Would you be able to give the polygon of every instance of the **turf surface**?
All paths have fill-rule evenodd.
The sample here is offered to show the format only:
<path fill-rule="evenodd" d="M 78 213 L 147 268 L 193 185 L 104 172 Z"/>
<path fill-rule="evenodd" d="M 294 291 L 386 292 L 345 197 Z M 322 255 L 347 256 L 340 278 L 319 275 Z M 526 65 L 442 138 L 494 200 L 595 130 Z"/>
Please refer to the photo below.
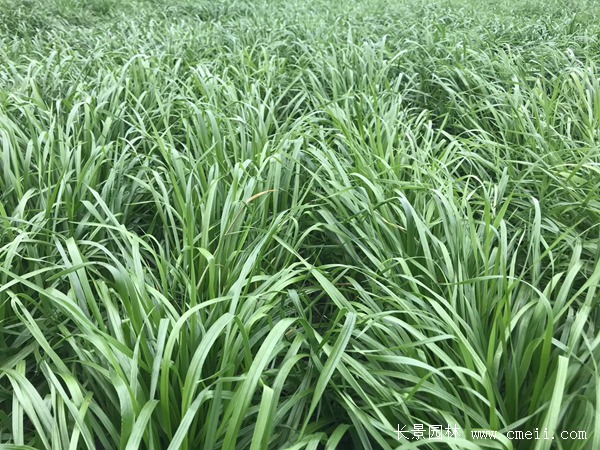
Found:
<path fill-rule="evenodd" d="M 17 449 L 250 449 L 600 449 L 600 351 L 600 6 L 593 0 L 301 1 L 0 0 L 0 450 Z M 511 439 L 516 431 L 546 430 L 550 439 Z M 429 437 L 435 426 L 458 428 L 457 436 Z M 498 431 L 495 439 L 473 439 L 476 430 Z M 562 431 L 581 432 L 566 440 Z"/>

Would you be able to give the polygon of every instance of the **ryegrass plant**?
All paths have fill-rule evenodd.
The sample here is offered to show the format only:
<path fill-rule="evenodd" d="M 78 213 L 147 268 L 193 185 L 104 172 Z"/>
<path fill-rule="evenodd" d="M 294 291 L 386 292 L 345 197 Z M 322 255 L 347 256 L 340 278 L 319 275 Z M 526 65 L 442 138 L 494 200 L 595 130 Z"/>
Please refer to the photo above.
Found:
<path fill-rule="evenodd" d="M 0 0 L 0 273 L 0 449 L 390 449 L 395 448 L 600 449 L 600 330 L 600 56 L 599 6 L 593 1 L 474 1 L 298 1 Z M 440 442 L 428 437 L 428 425 L 458 426 L 461 435 Z M 545 429 L 557 439 L 510 440 L 510 431 Z M 424 425 L 424 440 L 399 440 L 396 429 Z M 498 430 L 497 439 L 472 440 L 471 430 Z M 586 432 L 586 439 L 561 439 L 562 430 Z"/>

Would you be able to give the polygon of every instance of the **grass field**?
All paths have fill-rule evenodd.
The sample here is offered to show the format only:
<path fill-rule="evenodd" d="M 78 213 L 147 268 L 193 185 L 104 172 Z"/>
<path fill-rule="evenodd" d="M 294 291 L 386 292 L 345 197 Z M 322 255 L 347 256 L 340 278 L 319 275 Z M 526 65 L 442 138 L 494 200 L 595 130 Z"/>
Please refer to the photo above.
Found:
<path fill-rule="evenodd" d="M 0 450 L 33 449 L 265 450 L 430 449 L 600 449 L 600 5 L 594 0 L 386 0 L 162 0 L 0 0 Z M 475 439 L 477 430 L 498 431 L 496 439 Z M 517 432 L 536 431 L 541 439 L 515 438 Z M 429 432 L 442 425 L 442 441 Z"/>

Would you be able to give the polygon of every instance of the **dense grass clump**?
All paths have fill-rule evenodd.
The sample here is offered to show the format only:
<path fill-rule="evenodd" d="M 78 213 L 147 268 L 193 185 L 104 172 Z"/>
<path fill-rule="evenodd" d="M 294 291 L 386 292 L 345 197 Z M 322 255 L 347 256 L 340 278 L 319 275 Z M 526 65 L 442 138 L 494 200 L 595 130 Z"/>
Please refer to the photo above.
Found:
<path fill-rule="evenodd" d="M 600 437 L 600 107 L 600 7 L 593 0 L 516 1 L 244 0 L 0 0 L 0 449 L 250 449 L 600 449 Z M 428 431 L 435 425 L 457 429 L 457 435 L 437 440 Z M 514 432 L 539 430 L 540 439 L 517 439 Z M 498 431 L 495 438 L 476 438 L 476 430 Z M 563 432 L 579 432 L 578 439 L 565 438 Z M 412 432 L 422 425 L 425 439 Z"/>

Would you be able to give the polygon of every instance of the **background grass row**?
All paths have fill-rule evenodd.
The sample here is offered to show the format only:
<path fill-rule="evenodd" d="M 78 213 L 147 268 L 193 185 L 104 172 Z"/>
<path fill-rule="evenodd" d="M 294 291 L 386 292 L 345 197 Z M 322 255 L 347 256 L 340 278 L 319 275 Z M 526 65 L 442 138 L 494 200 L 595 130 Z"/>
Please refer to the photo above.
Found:
<path fill-rule="evenodd" d="M 531 448 L 600 449 L 599 297 L 600 263 L 600 44 L 599 7 L 592 1 L 416 1 L 228 1 L 0 0 L 0 273 L 0 449 L 251 449 Z M 547 428 L 553 431 L 585 430 L 589 440 L 471 441 L 470 430 L 530 430 Z M 461 438 L 398 442 L 396 427 L 458 424 Z"/>

